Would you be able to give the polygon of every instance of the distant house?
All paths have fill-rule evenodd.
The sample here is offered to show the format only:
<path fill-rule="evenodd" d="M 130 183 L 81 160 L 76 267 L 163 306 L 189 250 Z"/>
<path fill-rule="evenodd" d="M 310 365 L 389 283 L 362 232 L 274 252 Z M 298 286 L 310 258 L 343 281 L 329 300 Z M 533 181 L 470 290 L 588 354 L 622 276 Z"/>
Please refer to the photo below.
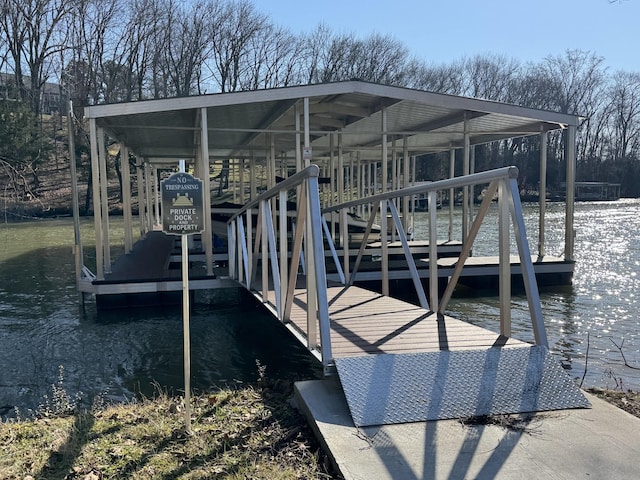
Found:
<path fill-rule="evenodd" d="M 58 83 L 46 82 L 44 85 L 40 95 L 40 112 L 46 114 L 66 114 L 68 102 L 66 96 Z M 15 79 L 15 75 L 6 73 L 0 73 L 0 99 L 5 100 L 18 100 L 18 91 Z M 29 88 L 30 82 L 30 77 L 24 76 L 25 87 Z"/>

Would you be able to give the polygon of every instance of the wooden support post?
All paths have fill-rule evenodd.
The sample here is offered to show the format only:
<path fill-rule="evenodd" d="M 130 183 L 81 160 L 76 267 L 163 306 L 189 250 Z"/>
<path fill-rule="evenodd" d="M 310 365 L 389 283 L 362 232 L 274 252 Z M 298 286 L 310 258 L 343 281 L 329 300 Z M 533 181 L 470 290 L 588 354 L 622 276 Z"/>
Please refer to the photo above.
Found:
<path fill-rule="evenodd" d="M 74 256 L 75 264 L 76 286 L 78 290 L 82 279 L 82 269 L 84 265 L 84 257 L 80 230 L 79 195 L 76 163 L 74 122 L 73 111 L 73 107 L 71 102 L 69 102 L 67 121 L 70 162 L 70 171 L 72 183 L 72 208 L 74 223 Z M 84 297 L 83 293 L 79 291 L 80 300 L 83 301 Z"/>

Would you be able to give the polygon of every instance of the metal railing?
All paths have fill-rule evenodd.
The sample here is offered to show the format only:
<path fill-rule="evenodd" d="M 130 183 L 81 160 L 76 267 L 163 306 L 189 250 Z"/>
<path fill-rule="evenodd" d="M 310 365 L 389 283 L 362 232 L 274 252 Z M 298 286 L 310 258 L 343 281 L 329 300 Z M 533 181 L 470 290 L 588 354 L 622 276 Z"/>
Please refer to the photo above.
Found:
<path fill-rule="evenodd" d="M 401 245 L 421 307 L 443 315 L 465 264 L 470 255 L 473 243 L 493 199 L 497 194 L 498 208 L 500 333 L 507 337 L 511 337 L 511 301 L 510 220 L 513 226 L 536 344 L 548 346 L 533 264 L 526 235 L 517 183 L 518 168 L 508 167 L 406 188 L 321 209 L 318 188 L 319 168 L 312 165 L 281 182 L 243 207 L 228 221 L 229 277 L 237 281 L 254 294 L 321 361 L 326 372 L 330 372 L 333 366 L 324 246 L 327 242 L 342 283 L 349 286 L 354 283 L 375 220 L 379 215 L 381 227 L 381 259 L 383 293 L 388 295 L 389 269 L 388 259 L 387 218 L 388 211 Z M 464 188 L 488 183 L 484 198 L 462 244 L 461 252 L 441 298 L 439 292 L 437 229 L 437 192 L 446 189 Z M 401 198 L 426 193 L 428 200 L 429 234 L 429 294 L 427 299 L 395 201 Z M 347 233 L 347 213 L 350 208 L 367 204 L 373 205 L 354 265 L 351 270 L 348 241 L 341 242 L 342 263 L 336 250 L 324 213 L 339 211 L 340 232 Z M 291 323 L 291 312 L 300 269 L 306 290 L 306 333 Z M 290 215 L 287 209 L 289 192 L 296 192 L 296 214 Z"/>
<path fill-rule="evenodd" d="M 322 363 L 325 371 L 329 372 L 332 361 L 325 262 L 318 183 L 319 167 L 312 165 L 286 179 L 248 203 L 229 219 L 228 226 L 229 277 L 238 281 L 256 296 L 282 322 L 293 332 Z M 305 335 L 291 323 L 290 319 L 298 275 L 301 265 L 306 288 L 307 321 Z M 289 192 L 295 192 L 297 201 L 295 216 L 288 215 L 287 201 Z M 257 217 L 254 234 L 254 217 Z M 257 282 L 258 269 L 261 275 Z"/>
<path fill-rule="evenodd" d="M 536 345 L 548 346 L 533 263 L 526 235 L 521 203 L 517 184 L 518 168 L 512 166 L 395 190 L 325 208 L 322 213 L 339 212 L 340 232 L 346 232 L 348 210 L 368 204 L 372 206 L 364 235 L 352 271 L 348 243 L 341 235 L 343 276 L 345 284 L 352 285 L 356 278 L 375 219 L 379 217 L 380 229 L 382 294 L 389 295 L 389 268 L 387 216 L 389 212 L 393 225 L 393 233 L 398 235 L 420 306 L 442 315 L 449 302 L 467 260 L 471 255 L 473 243 L 493 199 L 497 194 L 498 208 L 498 279 L 500 314 L 500 333 L 507 337 L 511 337 L 511 291 L 510 218 L 513 226 Z M 437 191 L 449 190 L 450 196 L 455 188 L 467 188 L 488 183 L 483 200 L 472 223 L 463 239 L 461 252 L 441 298 L 439 298 L 439 287 L 437 237 Z M 427 194 L 429 226 L 428 233 L 429 294 L 427 299 L 407 238 L 406 232 L 396 206 L 396 200 L 421 194 Z"/>

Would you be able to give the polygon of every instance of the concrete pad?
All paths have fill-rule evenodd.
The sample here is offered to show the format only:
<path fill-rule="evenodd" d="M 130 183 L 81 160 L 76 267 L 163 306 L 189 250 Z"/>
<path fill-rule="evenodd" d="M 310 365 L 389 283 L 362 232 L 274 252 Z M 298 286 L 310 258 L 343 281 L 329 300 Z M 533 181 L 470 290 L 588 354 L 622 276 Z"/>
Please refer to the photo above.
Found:
<path fill-rule="evenodd" d="M 337 469 L 346 480 L 375 479 L 562 479 L 572 480 L 577 478 L 618 479 L 638 478 L 640 471 L 640 419 L 633 416 L 589 394 L 585 394 L 592 405 L 591 409 L 565 410 L 497 418 L 503 420 L 502 424 L 464 424 L 458 420 L 444 420 L 358 428 L 354 426 L 341 386 L 337 378 L 295 383 L 296 400 Z"/>

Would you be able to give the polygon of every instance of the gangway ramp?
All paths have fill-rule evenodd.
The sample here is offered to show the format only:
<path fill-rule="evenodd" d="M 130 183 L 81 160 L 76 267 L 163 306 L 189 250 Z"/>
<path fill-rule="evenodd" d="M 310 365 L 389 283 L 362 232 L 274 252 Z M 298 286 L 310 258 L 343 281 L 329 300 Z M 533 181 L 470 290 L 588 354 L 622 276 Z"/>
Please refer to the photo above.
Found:
<path fill-rule="evenodd" d="M 362 243 L 352 268 L 350 258 L 345 254 L 340 262 L 320 207 L 317 182 L 319 169 L 312 165 L 245 205 L 229 222 L 229 275 L 247 289 L 321 361 L 326 374 L 338 373 L 355 425 L 368 425 L 422 421 L 436 419 L 586 407 L 588 402 L 549 353 L 539 296 L 517 188 L 517 170 L 511 167 L 433 183 L 425 187 L 432 199 L 438 188 L 490 182 L 487 195 L 478 210 L 441 297 L 438 287 L 438 261 L 435 210 L 430 211 L 429 234 L 429 293 L 425 292 L 393 199 L 421 192 L 411 187 L 370 197 L 362 201 L 375 203 L 385 220 L 384 212 L 390 210 L 418 299 L 418 306 L 388 296 L 389 264 L 387 239 L 381 238 L 382 295 L 353 285 L 366 247 Z M 499 334 L 445 315 L 447 306 L 494 194 L 498 195 L 499 225 L 498 246 Z M 535 347 L 511 337 L 511 319 L 510 226 L 514 233 L 528 304 Z M 295 232 L 289 234 L 285 208 L 288 191 L 299 187 Z M 329 245 L 340 282 L 335 284 L 327 278 L 325 242 Z M 364 235 L 365 243 L 378 209 L 370 215 Z M 258 218 L 253 235 L 252 207 L 258 209 Z M 343 212 L 355 202 L 329 207 Z"/>
<path fill-rule="evenodd" d="M 328 287 L 331 338 L 335 365 L 355 426 L 362 426 L 552 410 L 590 407 L 587 400 L 546 347 L 532 345 L 450 317 L 429 312 L 420 307 L 364 289 L 353 287 Z M 296 293 L 290 319 L 302 335 L 306 334 L 306 291 L 301 288 Z"/>

